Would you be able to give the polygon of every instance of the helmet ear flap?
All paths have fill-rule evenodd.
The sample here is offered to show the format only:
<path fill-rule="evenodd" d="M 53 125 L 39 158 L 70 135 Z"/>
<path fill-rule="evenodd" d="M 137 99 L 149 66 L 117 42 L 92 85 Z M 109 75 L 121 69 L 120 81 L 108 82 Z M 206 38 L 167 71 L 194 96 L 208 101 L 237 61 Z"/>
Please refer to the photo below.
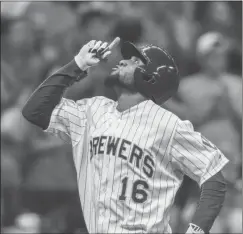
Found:
<path fill-rule="evenodd" d="M 178 76 L 178 71 L 174 67 L 163 65 L 165 66 L 158 67 L 157 70 L 150 74 L 146 71 L 146 68 L 141 67 L 137 67 L 135 70 L 134 76 L 135 84 L 139 91 L 149 98 L 153 98 L 155 101 L 156 99 L 160 100 L 160 99 L 164 101 L 171 97 L 176 91 L 179 85 L 179 81 L 176 77 Z"/>
<path fill-rule="evenodd" d="M 139 67 L 135 70 L 140 73 L 140 78 L 142 78 L 142 81 L 145 81 L 151 84 L 155 84 L 156 80 L 155 74 L 150 74 L 143 68 Z"/>
<path fill-rule="evenodd" d="M 156 82 L 156 78 L 154 74 L 148 74 L 148 73 L 145 69 L 141 67 L 137 67 L 135 70 L 134 75 L 135 84 L 139 91 L 143 93 L 146 96 L 150 98 L 151 96 L 150 92 L 149 91 L 149 87 L 150 85 L 154 85 Z"/>

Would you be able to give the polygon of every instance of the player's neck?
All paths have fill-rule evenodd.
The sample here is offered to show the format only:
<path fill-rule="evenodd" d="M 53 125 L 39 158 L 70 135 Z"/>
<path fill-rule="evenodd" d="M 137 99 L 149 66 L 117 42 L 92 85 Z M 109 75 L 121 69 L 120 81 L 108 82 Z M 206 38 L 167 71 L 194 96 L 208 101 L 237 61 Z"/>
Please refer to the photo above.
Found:
<path fill-rule="evenodd" d="M 139 93 L 135 93 L 131 94 L 131 93 L 124 92 L 119 95 L 118 96 L 118 101 L 117 110 L 120 112 L 122 112 L 142 102 L 148 99 Z"/>

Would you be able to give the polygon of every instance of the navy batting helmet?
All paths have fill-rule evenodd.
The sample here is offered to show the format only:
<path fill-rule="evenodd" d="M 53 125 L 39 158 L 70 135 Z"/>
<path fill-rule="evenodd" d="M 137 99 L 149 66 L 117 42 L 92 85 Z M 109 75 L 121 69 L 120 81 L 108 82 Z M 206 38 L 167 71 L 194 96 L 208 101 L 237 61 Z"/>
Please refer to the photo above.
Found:
<path fill-rule="evenodd" d="M 138 48 L 133 44 L 129 42 L 123 42 L 121 46 L 121 53 L 124 59 L 129 59 L 133 56 L 139 57 L 145 64 L 144 66 L 136 68 L 134 75 L 135 83 L 136 86 L 140 92 L 151 99 L 158 104 L 162 104 L 170 98 L 177 92 L 179 85 L 179 74 L 178 69 L 172 57 L 163 49 L 156 46 L 150 45 L 145 46 Z"/>

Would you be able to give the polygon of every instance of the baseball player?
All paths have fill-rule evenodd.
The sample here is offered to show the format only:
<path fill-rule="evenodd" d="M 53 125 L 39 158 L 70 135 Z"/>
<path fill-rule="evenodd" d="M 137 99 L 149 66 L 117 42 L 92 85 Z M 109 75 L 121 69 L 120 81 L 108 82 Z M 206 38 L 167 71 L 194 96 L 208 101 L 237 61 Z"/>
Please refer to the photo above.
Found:
<path fill-rule="evenodd" d="M 83 46 L 73 60 L 44 81 L 31 96 L 24 107 L 22 113 L 27 120 L 41 128 L 46 132 L 53 134 L 72 144 L 74 164 L 76 168 L 78 185 L 81 204 L 87 228 L 90 233 L 172 233 L 169 223 L 171 210 L 176 194 L 185 174 L 195 180 L 201 188 L 201 194 L 197 209 L 186 233 L 208 233 L 223 204 L 226 191 L 226 184 L 221 171 L 228 161 L 218 148 L 193 129 L 192 124 L 188 121 L 183 121 L 175 115 L 160 106 L 177 91 L 179 83 L 179 76 L 177 67 L 173 59 L 164 49 L 151 45 L 138 48 L 130 42 L 121 42 L 121 53 L 124 59 L 112 71 L 105 83 L 110 87 L 114 88 L 118 97 L 116 101 L 101 96 L 79 100 L 75 102 L 62 97 L 65 89 L 87 76 L 91 67 L 100 64 L 110 55 L 114 46 L 119 43 L 121 39 L 117 38 L 109 46 L 107 42 L 93 40 Z"/>

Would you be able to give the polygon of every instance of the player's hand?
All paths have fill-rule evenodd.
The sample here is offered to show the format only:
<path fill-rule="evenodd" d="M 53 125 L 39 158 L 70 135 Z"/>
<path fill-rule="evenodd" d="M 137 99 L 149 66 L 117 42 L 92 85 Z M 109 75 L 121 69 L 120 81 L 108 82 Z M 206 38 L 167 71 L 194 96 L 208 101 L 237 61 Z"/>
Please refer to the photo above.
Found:
<path fill-rule="evenodd" d="M 78 55 L 75 56 L 75 60 L 80 69 L 83 70 L 83 71 L 88 69 L 89 67 L 97 65 L 101 60 L 106 60 L 107 58 L 111 53 L 110 48 L 109 50 L 108 43 L 106 42 L 99 41 L 93 40 L 91 40 L 91 41 L 84 45 L 79 52 Z"/>

